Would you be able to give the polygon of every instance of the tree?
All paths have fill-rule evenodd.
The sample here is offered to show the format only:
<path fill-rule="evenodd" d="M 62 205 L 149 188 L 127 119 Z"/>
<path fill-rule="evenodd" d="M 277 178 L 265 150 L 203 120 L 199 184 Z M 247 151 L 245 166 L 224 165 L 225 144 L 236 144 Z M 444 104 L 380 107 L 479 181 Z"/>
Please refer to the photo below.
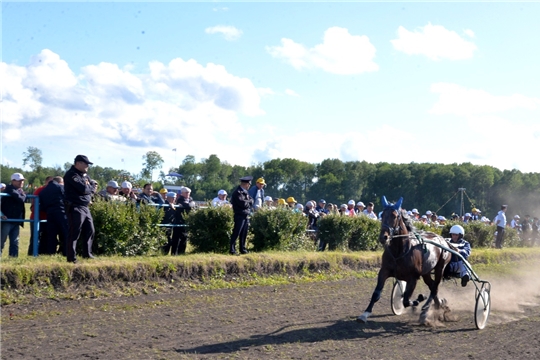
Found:
<path fill-rule="evenodd" d="M 43 158 L 42 157 L 42 151 L 39 149 L 35 147 L 29 146 L 26 152 L 23 152 L 23 166 L 26 166 L 28 163 L 30 167 L 33 171 L 35 171 L 42 167 L 41 166 Z"/>
<path fill-rule="evenodd" d="M 152 180 L 153 176 L 153 171 L 161 168 L 164 162 L 163 158 L 155 151 L 149 151 L 142 157 L 144 161 L 142 173 L 143 176 L 148 177 Z"/>

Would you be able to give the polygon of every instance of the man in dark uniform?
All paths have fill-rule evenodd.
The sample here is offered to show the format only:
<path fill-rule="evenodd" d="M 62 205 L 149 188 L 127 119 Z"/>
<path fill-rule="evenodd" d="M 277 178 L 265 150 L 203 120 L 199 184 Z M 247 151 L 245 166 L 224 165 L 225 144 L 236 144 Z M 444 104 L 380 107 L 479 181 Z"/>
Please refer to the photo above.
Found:
<path fill-rule="evenodd" d="M 39 197 L 41 208 L 46 211 L 48 224 L 47 237 L 45 240 L 44 253 L 52 255 L 56 254 L 58 245 L 60 245 L 60 250 L 65 257 L 66 255 L 66 241 L 68 237 L 68 225 L 65 208 L 64 182 L 62 177 L 58 176 L 53 178 L 45 188 L 40 192 Z"/>
<path fill-rule="evenodd" d="M 72 166 L 64 176 L 64 185 L 66 204 L 66 213 L 68 220 L 68 226 L 69 232 L 66 244 L 66 249 L 67 261 L 76 263 L 76 245 L 80 236 L 87 243 L 83 248 L 83 257 L 88 258 L 95 258 L 92 254 L 92 246 L 95 229 L 94 231 L 93 220 L 89 208 L 92 196 L 96 190 L 96 186 L 91 183 L 92 181 L 87 173 L 89 165 L 93 164 L 85 155 L 77 155 Z"/>
<path fill-rule="evenodd" d="M 188 214 L 195 206 L 194 202 L 190 195 L 191 193 L 191 189 L 187 187 L 183 187 L 180 194 L 176 200 L 177 206 L 175 213 L 176 217 L 174 223 L 178 225 L 186 225 L 185 214 Z M 185 254 L 186 249 L 187 245 L 188 235 L 188 231 L 186 226 L 173 227 L 171 255 Z"/>
<path fill-rule="evenodd" d="M 240 240 L 240 254 L 247 254 L 248 252 L 246 248 L 246 241 L 249 224 L 248 216 L 253 205 L 253 198 L 249 195 L 248 190 L 250 187 L 253 176 L 246 176 L 240 179 L 240 184 L 233 192 L 231 198 L 231 203 L 234 213 L 234 226 L 230 241 L 230 254 L 236 254 L 236 241 L 239 236 Z"/>

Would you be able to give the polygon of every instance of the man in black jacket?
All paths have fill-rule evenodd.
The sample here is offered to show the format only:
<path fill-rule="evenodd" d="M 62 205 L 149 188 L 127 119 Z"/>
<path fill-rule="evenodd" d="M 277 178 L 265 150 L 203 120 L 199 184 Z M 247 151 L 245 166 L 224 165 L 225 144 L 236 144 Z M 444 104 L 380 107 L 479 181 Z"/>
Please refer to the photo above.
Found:
<path fill-rule="evenodd" d="M 234 213 L 234 226 L 230 241 L 230 254 L 235 255 L 236 253 L 236 242 L 237 238 L 240 238 L 240 254 L 247 254 L 248 252 L 246 248 L 246 241 L 249 224 L 248 216 L 253 205 L 253 198 L 249 195 L 248 190 L 250 187 L 253 176 L 247 176 L 240 179 L 240 184 L 233 192 L 231 198 L 231 203 Z"/>
<path fill-rule="evenodd" d="M 195 204 L 190 196 L 191 190 L 187 187 L 183 187 L 179 196 L 176 202 L 177 203 L 177 207 L 175 211 L 176 216 L 175 219 L 175 225 L 185 225 L 185 214 L 189 213 L 195 206 Z M 172 246 L 171 253 L 172 255 L 185 254 L 186 248 L 187 246 L 188 230 L 186 226 L 173 227 L 172 240 Z"/>
<path fill-rule="evenodd" d="M 11 175 L 11 183 L 2 191 L 10 196 L 3 196 L 1 203 L 2 220 L 11 219 L 25 219 L 25 208 L 24 203 L 26 199 L 26 195 L 22 189 L 25 179 L 23 175 L 19 173 L 15 173 Z M 8 236 L 10 240 L 9 249 L 9 256 L 14 257 L 18 257 L 20 226 L 24 227 L 24 222 L 12 222 L 2 221 L 1 228 L 1 240 L 0 257 Z"/>
<path fill-rule="evenodd" d="M 83 248 L 83 257 L 88 258 L 95 258 L 92 254 L 92 244 L 95 231 L 91 214 L 89 208 L 92 196 L 96 190 L 96 186 L 92 185 L 92 181 L 87 173 L 89 166 L 93 164 L 85 155 L 77 155 L 72 166 L 64 176 L 64 186 L 66 205 L 66 213 L 68 220 L 68 226 L 69 232 L 66 247 L 67 262 L 77 263 L 76 254 L 77 242 L 80 236 L 87 243 Z"/>
<path fill-rule="evenodd" d="M 60 249 L 63 255 L 66 256 L 66 241 L 68 237 L 68 224 L 65 209 L 65 205 L 64 182 L 62 177 L 58 176 L 53 178 L 45 188 L 39 193 L 39 198 L 42 210 L 46 211 L 47 215 L 47 236 L 45 240 L 44 253 L 47 254 L 52 255 L 56 254 L 58 245 L 60 244 Z"/>

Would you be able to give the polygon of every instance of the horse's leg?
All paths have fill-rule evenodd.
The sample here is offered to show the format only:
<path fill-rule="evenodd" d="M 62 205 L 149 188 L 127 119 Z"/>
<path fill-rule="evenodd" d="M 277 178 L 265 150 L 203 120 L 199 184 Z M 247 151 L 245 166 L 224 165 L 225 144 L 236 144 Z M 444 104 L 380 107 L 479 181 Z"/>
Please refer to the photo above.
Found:
<path fill-rule="evenodd" d="M 407 281 L 407 285 L 403 296 L 403 303 L 404 307 L 414 306 L 412 307 L 418 306 L 420 302 L 424 301 L 426 299 L 424 295 L 423 294 L 419 294 L 416 300 L 412 301 L 410 299 L 416 287 L 417 283 L 417 279 L 414 278 Z"/>
<path fill-rule="evenodd" d="M 422 277 L 425 283 L 429 288 L 430 292 L 429 296 L 426 301 L 422 308 L 419 322 L 423 325 L 427 325 L 428 323 L 427 318 L 427 314 L 431 305 L 431 303 L 434 299 L 434 289 L 435 283 L 431 276 L 429 272 L 428 274 L 422 275 Z M 439 301 L 437 297 L 436 303 L 436 307 L 438 307 L 438 303 Z"/>
<path fill-rule="evenodd" d="M 369 316 L 371 315 L 374 304 L 379 300 L 386 281 L 390 274 L 389 270 L 384 268 L 379 269 L 377 284 L 372 296 L 371 300 L 368 306 L 362 315 L 357 318 L 357 321 L 361 322 L 366 323 Z"/>

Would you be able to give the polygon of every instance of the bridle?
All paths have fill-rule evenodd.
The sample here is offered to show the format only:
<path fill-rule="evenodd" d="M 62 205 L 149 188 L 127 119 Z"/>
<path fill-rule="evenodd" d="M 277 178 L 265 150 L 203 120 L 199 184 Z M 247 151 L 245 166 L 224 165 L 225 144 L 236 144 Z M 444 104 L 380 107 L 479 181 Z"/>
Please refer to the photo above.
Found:
<path fill-rule="evenodd" d="M 391 207 L 388 207 L 388 208 L 384 210 L 390 210 L 397 211 L 398 215 L 395 221 L 396 226 L 392 227 L 386 223 L 382 223 L 381 226 L 382 230 L 387 229 L 387 230 L 389 234 L 389 240 L 392 240 L 393 238 L 400 237 L 407 237 L 410 235 L 406 234 L 399 234 L 399 233 L 401 229 L 401 223 L 403 222 L 402 215 L 400 210 L 396 210 Z M 396 234 L 398 235 L 393 235 Z"/>

